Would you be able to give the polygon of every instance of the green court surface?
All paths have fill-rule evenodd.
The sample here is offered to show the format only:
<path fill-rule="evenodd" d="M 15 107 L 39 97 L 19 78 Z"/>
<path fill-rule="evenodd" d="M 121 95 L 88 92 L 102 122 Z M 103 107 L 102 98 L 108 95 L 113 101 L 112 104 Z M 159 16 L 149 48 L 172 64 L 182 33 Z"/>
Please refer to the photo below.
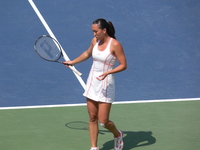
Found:
<path fill-rule="evenodd" d="M 124 130 L 124 141 L 125 145 L 123 150 L 133 150 L 131 149 L 140 150 L 200 150 L 200 101 L 187 101 L 185 102 L 136 103 L 130 104 L 114 104 L 112 108 L 110 119 L 116 124 L 118 128 Z M 88 122 L 88 116 L 86 106 L 77 106 L 75 107 L 40 108 L 27 109 L 0 110 L 0 149 L 3 150 L 90 150 L 89 134 L 87 129 L 71 129 L 65 125 L 71 123 L 72 125 L 77 121 Z M 107 132 L 104 128 L 100 128 L 99 140 L 98 144 L 101 150 L 113 150 L 113 137 L 111 133 Z M 80 123 L 80 127 L 85 126 Z"/>

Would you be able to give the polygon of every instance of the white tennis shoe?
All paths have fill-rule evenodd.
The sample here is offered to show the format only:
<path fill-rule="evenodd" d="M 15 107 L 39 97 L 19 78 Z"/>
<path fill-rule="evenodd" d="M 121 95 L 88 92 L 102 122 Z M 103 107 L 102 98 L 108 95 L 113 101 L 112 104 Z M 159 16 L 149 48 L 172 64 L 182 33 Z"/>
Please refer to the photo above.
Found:
<path fill-rule="evenodd" d="M 91 147 L 91 149 L 89 150 L 99 150 L 99 148 L 97 147 Z"/>
<path fill-rule="evenodd" d="M 120 136 L 116 138 L 114 138 L 114 150 L 122 150 L 124 145 L 123 140 L 123 132 L 120 130 L 119 129 Z"/>

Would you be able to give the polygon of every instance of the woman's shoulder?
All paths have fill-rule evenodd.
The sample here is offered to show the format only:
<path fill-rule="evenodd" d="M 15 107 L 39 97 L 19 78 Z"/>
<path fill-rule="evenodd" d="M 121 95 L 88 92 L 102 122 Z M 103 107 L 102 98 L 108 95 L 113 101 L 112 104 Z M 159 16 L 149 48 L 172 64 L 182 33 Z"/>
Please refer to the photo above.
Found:
<path fill-rule="evenodd" d="M 91 44 L 94 46 L 97 42 L 97 40 L 95 36 L 93 39 L 92 37 Z"/>
<path fill-rule="evenodd" d="M 112 46 L 116 47 L 121 46 L 121 44 L 118 40 L 113 38 L 111 43 L 112 45 Z"/>

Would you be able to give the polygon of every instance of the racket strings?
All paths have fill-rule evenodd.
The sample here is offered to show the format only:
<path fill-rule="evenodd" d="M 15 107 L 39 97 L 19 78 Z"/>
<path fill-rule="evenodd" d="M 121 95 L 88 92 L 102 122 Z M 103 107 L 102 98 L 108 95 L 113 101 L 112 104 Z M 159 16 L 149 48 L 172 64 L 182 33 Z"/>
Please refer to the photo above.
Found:
<path fill-rule="evenodd" d="M 43 58 L 51 61 L 55 61 L 59 59 L 61 56 L 61 49 L 59 45 L 55 40 L 50 37 L 46 36 L 44 36 L 40 37 L 36 42 L 35 45 L 35 49 L 38 54 Z"/>

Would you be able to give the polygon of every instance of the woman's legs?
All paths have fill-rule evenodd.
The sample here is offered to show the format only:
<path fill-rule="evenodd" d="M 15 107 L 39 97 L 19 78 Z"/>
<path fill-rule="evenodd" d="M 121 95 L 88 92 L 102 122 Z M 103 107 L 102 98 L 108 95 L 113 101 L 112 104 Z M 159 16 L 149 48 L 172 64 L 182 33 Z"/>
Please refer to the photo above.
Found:
<path fill-rule="evenodd" d="M 102 125 L 111 132 L 112 132 L 115 138 L 114 139 L 114 150 L 122 150 L 123 148 L 124 143 L 123 142 L 123 132 L 118 130 L 113 122 L 109 120 L 109 116 L 111 107 L 112 104 L 108 103 L 99 103 L 98 119 L 101 125 Z"/>
<path fill-rule="evenodd" d="M 91 100 L 87 98 L 87 106 L 90 119 L 89 120 L 89 126 L 90 138 L 91 146 L 93 147 L 97 147 L 98 133 L 98 102 Z"/>
<path fill-rule="evenodd" d="M 109 116 L 112 104 L 110 103 L 106 103 L 98 102 L 91 100 L 87 98 L 87 106 L 90 119 L 89 122 L 89 126 L 90 136 L 91 146 L 93 147 L 97 147 L 98 133 L 98 120 L 100 124 L 100 125 L 104 127 L 110 131 L 111 132 L 112 132 L 115 138 L 119 137 L 122 138 L 122 133 L 120 133 L 113 122 L 109 120 Z M 119 141 L 118 139 L 115 143 L 115 146 L 117 142 L 118 144 L 117 145 L 120 145 L 122 140 L 121 138 L 119 143 Z M 122 145 L 121 147 L 123 147 L 123 142 Z M 120 146 L 116 146 L 118 147 Z M 117 149 L 116 147 L 115 149 Z M 119 150 L 121 150 L 120 148 Z"/>
<path fill-rule="evenodd" d="M 120 134 L 115 125 L 112 121 L 109 120 L 109 117 L 112 104 L 110 103 L 105 103 L 99 102 L 99 106 L 98 117 L 99 123 L 111 132 L 113 133 L 114 137 L 118 137 Z"/>

